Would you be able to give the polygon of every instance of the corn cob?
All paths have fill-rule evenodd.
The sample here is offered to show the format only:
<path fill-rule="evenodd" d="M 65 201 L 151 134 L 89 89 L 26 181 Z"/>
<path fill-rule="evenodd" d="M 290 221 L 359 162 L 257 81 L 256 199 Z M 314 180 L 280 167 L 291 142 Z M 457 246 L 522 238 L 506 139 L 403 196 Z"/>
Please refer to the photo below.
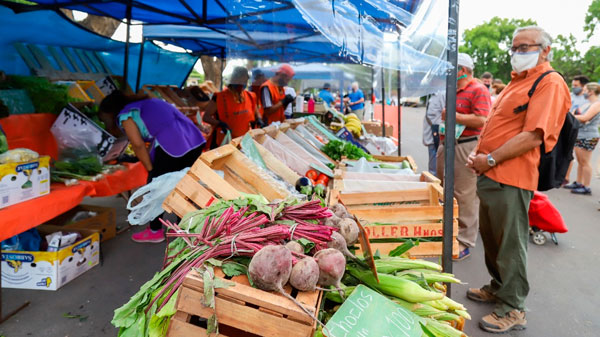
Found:
<path fill-rule="evenodd" d="M 396 276 L 403 277 L 415 277 L 420 278 L 422 274 L 427 283 L 441 282 L 450 283 L 461 283 L 461 281 L 455 278 L 453 274 L 436 272 L 431 270 L 423 269 L 412 269 L 408 270 L 401 271 L 396 273 Z M 379 272 L 379 266 L 378 269 Z"/>
<path fill-rule="evenodd" d="M 467 335 L 446 323 L 440 322 L 434 319 L 423 318 L 422 323 L 423 330 L 427 330 L 432 335 L 436 337 L 467 337 Z"/>
<path fill-rule="evenodd" d="M 437 271 L 441 271 L 442 267 L 435 263 L 423 260 L 416 260 L 397 257 L 386 257 L 381 259 L 375 260 L 375 264 L 378 272 L 389 274 L 399 271 L 411 269 L 427 269 Z"/>
<path fill-rule="evenodd" d="M 387 295 L 397 297 L 413 303 L 418 302 L 444 299 L 444 294 L 423 289 L 421 286 L 414 282 L 386 274 L 379 274 L 379 284 L 373 274 L 369 271 L 362 271 L 352 267 L 347 267 L 347 271 L 353 276 L 373 289 L 375 289 Z"/>

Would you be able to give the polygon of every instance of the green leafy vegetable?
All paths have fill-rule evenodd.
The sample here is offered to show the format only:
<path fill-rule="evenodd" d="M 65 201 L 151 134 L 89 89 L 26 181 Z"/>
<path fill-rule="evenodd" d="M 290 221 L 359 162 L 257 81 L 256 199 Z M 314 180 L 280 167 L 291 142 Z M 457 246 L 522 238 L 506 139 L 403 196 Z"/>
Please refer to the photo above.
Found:
<path fill-rule="evenodd" d="M 236 262 L 230 261 L 226 262 L 224 262 L 221 267 L 222 267 L 222 270 L 226 276 L 231 277 L 242 275 L 246 274 L 248 270 L 247 266 L 244 265 Z"/>
<path fill-rule="evenodd" d="M 353 160 L 357 160 L 361 158 L 365 158 L 369 161 L 375 161 L 375 159 L 369 154 L 364 151 L 353 144 L 349 142 L 338 140 L 332 140 L 322 147 L 322 151 L 332 159 L 338 161 L 343 157 Z"/>
<path fill-rule="evenodd" d="M 419 240 L 414 241 L 411 239 L 409 239 L 401 245 L 390 251 L 389 256 L 394 257 L 403 255 L 405 253 L 412 248 L 419 245 Z"/>
<path fill-rule="evenodd" d="M 315 246 L 315 244 L 311 241 L 307 239 L 303 238 L 301 238 L 297 240 L 296 241 L 303 246 L 304 250 L 305 253 L 309 253 Z"/>

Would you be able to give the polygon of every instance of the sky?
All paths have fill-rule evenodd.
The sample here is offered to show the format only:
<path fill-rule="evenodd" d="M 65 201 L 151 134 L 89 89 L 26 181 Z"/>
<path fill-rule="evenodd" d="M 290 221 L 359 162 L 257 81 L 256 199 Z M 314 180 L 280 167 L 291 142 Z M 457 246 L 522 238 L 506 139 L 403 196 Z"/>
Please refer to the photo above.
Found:
<path fill-rule="evenodd" d="M 567 36 L 571 33 L 581 42 L 586 36 L 583 28 L 586 12 L 592 0 L 474 0 L 460 0 L 459 23 L 459 30 L 461 35 L 466 30 L 488 21 L 495 16 L 502 18 L 527 19 L 533 19 L 554 38 L 560 34 Z M 600 45 L 600 32 L 588 43 L 580 43 L 579 48 L 583 53 L 592 45 Z"/>

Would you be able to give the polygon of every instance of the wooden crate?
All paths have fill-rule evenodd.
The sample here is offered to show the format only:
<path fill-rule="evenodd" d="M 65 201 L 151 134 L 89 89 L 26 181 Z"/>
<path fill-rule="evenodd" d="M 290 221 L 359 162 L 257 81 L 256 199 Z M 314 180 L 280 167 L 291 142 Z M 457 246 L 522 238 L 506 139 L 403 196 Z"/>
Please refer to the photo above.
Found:
<path fill-rule="evenodd" d="M 270 201 L 277 199 L 286 199 L 290 193 L 281 186 L 271 177 L 258 175 L 260 168 L 238 150 L 232 144 L 227 144 L 216 149 L 203 153 L 200 158 L 203 161 L 211 168 L 217 170 L 222 170 L 225 176 L 225 180 L 238 191 L 251 194 L 260 194 Z"/>
<path fill-rule="evenodd" d="M 388 174 L 348 172 L 344 166 L 340 166 L 339 169 L 334 170 L 333 189 L 339 191 L 343 192 L 344 186 L 344 180 L 348 179 L 380 181 L 396 181 L 401 182 L 403 180 L 401 175 L 395 175 L 392 177 Z M 418 182 L 432 183 L 438 185 L 441 191 L 441 181 L 436 177 L 427 171 L 423 171 L 419 177 Z M 407 182 L 413 181 L 408 179 Z M 413 182 L 417 182 L 416 180 Z"/>
<path fill-rule="evenodd" d="M 258 142 L 254 139 L 254 144 L 256 147 L 266 165 L 269 170 L 294 187 L 300 175 L 293 171 L 286 165 L 276 157 L 268 150 Z M 261 136 L 264 136 L 265 131 L 261 129 L 255 129 L 249 131 L 250 135 L 254 138 Z M 239 137 L 232 140 L 231 144 L 241 149 L 241 141 L 243 137 Z"/>
<path fill-rule="evenodd" d="M 172 337 L 207 336 L 206 330 L 202 325 L 201 320 L 210 317 L 215 311 L 219 325 L 219 336 L 244 337 L 263 336 L 312 337 L 316 326 L 315 321 L 305 313 L 291 301 L 281 295 L 264 291 L 251 287 L 246 276 L 235 276 L 228 282 L 235 282 L 235 286 L 227 288 L 216 288 L 215 309 L 203 306 L 204 295 L 202 278 L 197 272 L 193 271 L 186 276 L 176 302 L 176 313 L 171 320 L 167 336 Z M 310 310 L 317 311 L 322 300 L 322 291 L 306 292 L 292 292 L 288 285 L 286 291 L 293 296 Z M 215 273 L 217 277 L 225 278 L 221 270 L 216 268 Z"/>
<path fill-rule="evenodd" d="M 344 194 L 334 190 L 330 198 L 330 206 L 340 201 L 347 207 L 348 211 L 356 216 L 364 226 L 372 243 L 373 250 L 379 250 L 381 254 L 387 254 L 401 243 L 394 242 L 377 242 L 377 240 L 420 237 L 427 238 L 438 238 L 443 236 L 443 204 L 443 191 L 440 185 L 435 183 L 428 183 L 427 188 L 410 190 L 387 192 L 356 193 Z M 412 248 L 409 252 L 410 256 L 419 257 L 441 256 L 442 252 L 442 242 L 421 242 L 419 246 Z M 458 231 L 458 203 L 453 199 L 454 208 L 453 213 L 453 256 L 457 256 L 459 248 L 456 238 Z M 370 225 L 374 223 L 380 223 L 386 225 Z"/>
<path fill-rule="evenodd" d="M 277 186 L 275 180 L 269 177 L 264 177 L 257 174 L 259 168 L 232 145 L 229 144 L 204 153 L 194 164 L 163 203 L 163 209 L 181 217 L 189 212 L 206 207 L 216 198 L 231 200 L 241 197 L 241 192 L 253 194 L 260 194 L 270 201 L 277 199 L 285 199 L 289 194 L 281 187 Z M 213 170 L 222 170 L 224 174 L 224 179 L 220 176 Z"/>

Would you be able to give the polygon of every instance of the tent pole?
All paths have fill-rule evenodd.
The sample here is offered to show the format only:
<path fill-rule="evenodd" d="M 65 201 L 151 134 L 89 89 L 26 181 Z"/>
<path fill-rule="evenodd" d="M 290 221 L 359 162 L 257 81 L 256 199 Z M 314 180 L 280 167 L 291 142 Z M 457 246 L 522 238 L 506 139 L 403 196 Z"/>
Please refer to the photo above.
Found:
<path fill-rule="evenodd" d="M 129 50 L 130 46 L 130 33 L 132 5 L 132 0 L 127 1 L 126 18 L 126 25 L 127 23 L 126 32 L 126 41 L 124 57 L 123 84 L 124 87 L 121 89 L 126 90 L 128 83 Z"/>
<path fill-rule="evenodd" d="M 222 92 L 223 88 L 223 78 L 224 64 L 225 52 L 224 48 L 221 49 L 221 53 L 220 74 L 220 89 Z"/>
<path fill-rule="evenodd" d="M 145 38 L 142 38 L 142 42 L 140 47 L 138 63 L 138 67 L 137 71 L 136 82 L 135 92 L 137 93 L 140 89 L 140 85 L 142 68 L 144 51 L 144 47 L 146 40 Z"/>
<path fill-rule="evenodd" d="M 375 103 L 373 99 L 374 95 L 374 80 L 375 82 L 374 73 L 374 67 L 375 66 L 371 67 L 371 91 L 370 95 L 369 100 L 371 103 L 371 116 L 370 120 L 374 120 L 374 117 Z"/>
<path fill-rule="evenodd" d="M 382 66 L 381 70 L 381 74 L 382 84 L 381 83 L 382 91 L 382 136 L 386 138 L 385 118 L 385 70 Z"/>
<path fill-rule="evenodd" d="M 458 41 L 458 22 L 459 0 L 449 0 L 448 23 L 448 34 L 447 39 L 448 43 L 447 60 L 451 63 L 452 67 L 447 71 L 446 78 L 446 134 L 451 136 L 446 138 L 445 146 L 444 195 L 443 224 L 443 250 L 442 261 L 444 272 L 452 273 L 452 257 L 453 231 L 453 208 L 454 172 L 455 144 L 454 140 L 456 117 L 456 88 Z M 450 284 L 448 284 L 448 294 L 451 294 Z"/>
<path fill-rule="evenodd" d="M 397 107 L 398 119 L 397 123 L 398 131 L 398 143 L 397 150 L 398 156 L 401 156 L 401 138 L 402 116 L 400 100 L 401 94 L 401 72 L 398 68 L 397 73 Z"/>

